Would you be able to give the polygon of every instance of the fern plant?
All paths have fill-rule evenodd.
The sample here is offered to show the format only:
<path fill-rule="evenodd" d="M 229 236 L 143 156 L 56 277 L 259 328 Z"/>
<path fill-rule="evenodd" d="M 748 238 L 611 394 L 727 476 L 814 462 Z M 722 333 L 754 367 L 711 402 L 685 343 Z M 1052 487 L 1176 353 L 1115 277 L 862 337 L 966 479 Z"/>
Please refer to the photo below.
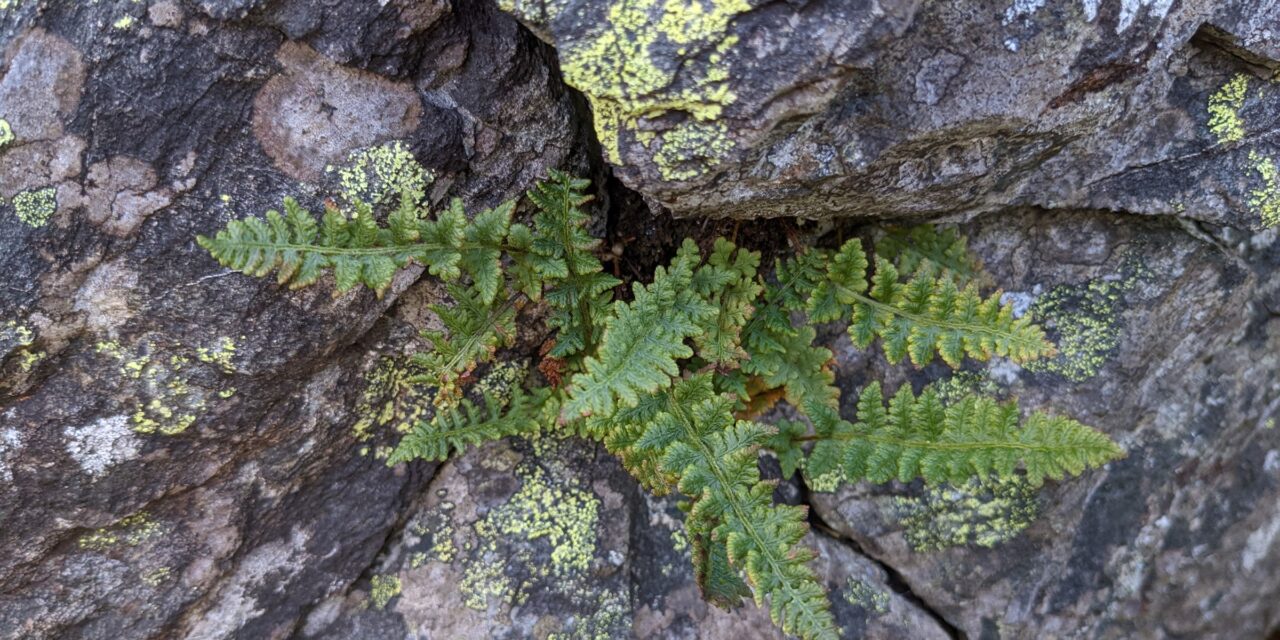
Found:
<path fill-rule="evenodd" d="M 773 483 L 761 479 L 756 460 L 765 451 L 777 456 L 786 475 L 878 481 L 961 482 L 976 477 L 1021 475 L 1034 484 L 1086 471 L 1123 455 L 1107 436 L 1065 417 L 1037 412 L 1024 416 L 1016 405 L 973 394 L 944 404 L 931 389 L 917 394 L 904 385 L 887 402 L 878 382 L 862 389 L 854 416 L 843 418 L 831 368 L 832 352 L 814 343 L 817 323 L 841 323 L 860 349 L 878 342 L 891 363 L 908 359 L 917 367 L 939 359 L 951 367 L 1000 356 L 1019 363 L 1054 353 L 1042 330 L 1001 303 L 999 293 L 981 295 L 987 279 L 957 233 L 924 227 L 888 232 L 870 257 L 856 238 L 834 249 L 806 248 L 763 274 L 759 255 L 720 237 L 706 255 L 691 239 L 647 283 L 633 282 L 627 301 L 613 298 L 622 281 L 604 272 L 596 240 L 585 231 L 588 182 L 555 171 L 527 194 L 533 209 L 531 225 L 514 222 L 515 202 L 467 217 L 459 200 L 433 216 L 408 196 L 379 224 L 368 205 L 356 203 L 350 212 L 329 208 L 319 222 L 290 199 L 283 212 L 238 221 L 198 243 L 225 266 L 295 287 L 310 285 L 331 270 L 338 294 L 363 284 L 381 297 L 399 270 L 414 262 L 445 282 L 452 303 L 431 306 L 445 330 L 423 333 L 429 348 L 415 356 L 421 380 L 439 386 L 434 417 L 415 423 L 388 458 L 389 465 L 416 459 L 440 460 L 486 440 L 545 431 L 601 441 L 647 491 L 680 494 L 697 581 L 708 601 L 731 609 L 750 596 L 784 632 L 808 639 L 836 638 L 837 626 L 802 541 L 808 529 L 806 509 L 772 502 Z M 517 318 L 536 304 L 552 338 L 544 347 L 542 372 L 553 371 L 541 386 L 472 399 L 465 388 L 469 372 L 514 342 Z M 754 419 L 780 399 L 796 408 L 803 419 L 768 426 Z"/>

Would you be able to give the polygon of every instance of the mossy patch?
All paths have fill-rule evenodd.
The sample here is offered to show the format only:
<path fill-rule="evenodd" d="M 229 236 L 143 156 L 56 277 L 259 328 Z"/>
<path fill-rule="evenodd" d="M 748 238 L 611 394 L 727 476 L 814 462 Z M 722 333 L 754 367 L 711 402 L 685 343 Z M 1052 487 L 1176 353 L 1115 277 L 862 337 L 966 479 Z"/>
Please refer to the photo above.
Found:
<path fill-rule="evenodd" d="M 56 189 L 51 187 L 41 189 L 24 191 L 14 196 L 12 202 L 15 214 L 21 221 L 33 228 L 39 228 L 44 226 L 56 211 Z"/>
<path fill-rule="evenodd" d="M 1223 144 L 1242 141 L 1245 135 L 1244 122 L 1239 113 L 1244 104 L 1248 88 L 1248 76 L 1242 73 L 1235 76 L 1211 95 L 1208 105 L 1209 118 L 1208 126 L 1219 142 Z"/>
<path fill-rule="evenodd" d="M 1006 479 L 971 480 L 964 488 L 942 485 L 928 488 L 920 497 L 899 497 L 894 500 L 894 509 L 909 544 L 917 551 L 935 551 L 957 546 L 972 545 L 990 548 L 1015 537 L 1035 520 L 1039 512 L 1036 488 L 1020 476 Z"/>

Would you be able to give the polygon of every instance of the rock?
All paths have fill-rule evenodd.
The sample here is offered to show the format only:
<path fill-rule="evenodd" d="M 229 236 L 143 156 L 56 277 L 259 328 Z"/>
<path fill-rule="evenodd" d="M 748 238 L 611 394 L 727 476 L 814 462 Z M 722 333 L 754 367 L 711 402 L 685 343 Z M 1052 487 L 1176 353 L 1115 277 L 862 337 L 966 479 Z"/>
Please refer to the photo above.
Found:
<path fill-rule="evenodd" d="M 432 203 L 458 195 L 477 208 L 516 196 L 552 166 L 592 171 L 579 105 L 558 81 L 547 48 L 506 15 L 476 2 L 435 3 L 430 16 L 419 3 L 354 2 L 327 6 L 291 1 L 240 3 L 69 3 L 24 0 L 0 4 L 0 171 L 0 486 L 0 638 L 277 638 L 287 636 L 313 606 L 357 581 L 434 467 L 391 470 L 372 454 L 378 441 L 359 442 L 352 428 L 392 399 L 397 388 L 371 386 L 384 351 L 396 356 L 413 333 L 390 309 L 418 273 L 406 273 L 382 301 L 364 291 L 333 299 L 323 288 L 291 293 L 267 281 L 228 274 L 193 242 L 238 215 L 259 214 L 292 194 L 315 210 L 324 195 L 384 187 L 380 178 L 429 180 Z M 416 310 L 439 296 L 429 290 L 409 296 Z"/>
<path fill-rule="evenodd" d="M 1023 407 L 1060 413 L 1103 429 L 1126 448 L 1128 456 L 1098 472 L 1035 489 L 1023 482 L 947 487 L 853 485 L 811 498 L 823 522 L 855 541 L 871 556 L 898 570 L 911 590 L 969 638 L 1033 638 L 1079 634 L 1085 637 L 1265 637 L 1276 625 L 1272 604 L 1280 595 L 1275 568 L 1280 555 L 1280 431 L 1274 427 L 1280 407 L 1280 316 L 1275 315 L 1280 245 L 1274 230 L 1219 245 L 1190 236 L 1175 225 L 1089 212 L 1052 213 L 1025 211 L 981 218 L 964 228 L 974 249 L 1002 286 L 1035 299 L 1028 309 L 1058 337 L 1059 356 L 1026 369 L 1008 363 L 951 377 L 943 389 L 983 388 L 1019 398 Z M 845 415 L 853 415 L 852 392 L 875 377 L 920 387 L 943 372 L 886 366 L 882 358 L 855 351 L 842 335 L 831 342 L 840 362 Z"/>
<path fill-rule="evenodd" d="M 1175 215 L 1243 228 L 1256 227 L 1275 191 L 1265 173 L 1280 152 L 1275 133 L 1280 119 L 1280 86 L 1269 81 L 1280 68 L 1274 17 L 1280 9 L 1274 1 L 1019 0 L 925 3 L 913 0 L 823 1 L 788 3 L 708 2 L 700 13 L 679 0 L 503 0 L 502 5 L 557 47 L 566 80 L 591 100 L 598 134 L 617 175 L 629 186 L 684 216 L 921 217 L 1003 211 L 1022 204 L 1054 209 L 1093 208 L 1156 215 Z M 1236 79 L 1244 84 L 1236 95 L 1222 93 Z"/>
<path fill-rule="evenodd" d="M 314 609 L 302 627 L 301 638 L 374 640 L 388 637 L 499 638 L 559 637 L 784 638 L 773 630 L 766 611 L 749 605 L 731 614 L 706 604 L 695 584 L 679 512 L 672 501 L 645 496 L 614 459 L 595 445 L 545 436 L 532 441 L 517 440 L 486 445 L 444 465 L 409 512 L 407 524 L 384 551 L 378 564 L 348 593 L 335 595 Z M 820 552 L 817 567 L 832 597 L 839 622 L 850 638 L 947 638 L 945 631 L 921 608 L 894 592 L 883 569 L 845 545 L 820 534 L 811 534 L 809 543 Z"/>
<path fill-rule="evenodd" d="M 725 613 L 705 603 L 693 582 L 674 501 L 646 496 L 605 451 L 581 440 L 505 439 L 441 463 L 383 464 L 401 429 L 432 412 L 431 388 L 410 381 L 404 359 L 443 291 L 413 266 L 379 299 L 364 290 L 333 297 L 329 282 L 296 292 L 221 269 L 193 240 L 294 196 L 312 210 L 361 197 L 382 212 L 405 188 L 422 189 L 433 207 L 458 196 L 474 211 L 516 196 L 556 166 L 593 178 L 599 198 L 594 227 L 626 257 L 611 267 L 653 266 L 685 235 L 738 234 L 736 222 L 669 221 L 660 205 L 684 217 L 822 217 L 822 225 L 743 222 L 741 237 L 779 253 L 783 236 L 868 233 L 830 218 L 961 219 L 972 245 L 1017 307 L 1047 323 L 1061 353 L 1026 369 L 1001 361 L 985 372 L 892 366 L 826 328 L 846 406 L 866 381 L 983 389 L 1102 427 L 1130 451 L 1108 468 L 1037 490 L 1017 481 L 964 487 L 852 486 L 824 495 L 794 479 L 780 484 L 775 497 L 812 506 L 814 563 L 846 637 L 1262 637 L 1275 631 L 1280 582 L 1280 241 L 1260 226 L 1280 218 L 1276 138 L 1275 1 L 1024 0 L 930 3 L 902 0 L 851 2 L 499 1 L 516 18 L 481 0 L 221 0 L 81 3 L 0 0 L 0 419 L 0 639 L 531 637 L 779 638 L 760 607 Z M 521 370 L 546 337 L 526 325 L 504 359 Z M 658 15 L 659 38 L 633 21 Z"/>

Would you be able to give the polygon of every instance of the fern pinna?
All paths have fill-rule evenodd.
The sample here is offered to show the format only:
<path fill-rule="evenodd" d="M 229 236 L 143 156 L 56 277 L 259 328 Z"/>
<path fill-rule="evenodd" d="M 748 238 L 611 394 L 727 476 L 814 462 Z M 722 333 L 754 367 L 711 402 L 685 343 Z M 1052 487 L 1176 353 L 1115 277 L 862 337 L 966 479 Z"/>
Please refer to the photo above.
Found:
<path fill-rule="evenodd" d="M 597 254 L 599 242 L 586 232 L 587 182 L 555 171 L 527 194 L 533 210 L 530 224 L 516 222 L 514 201 L 467 217 L 459 200 L 433 216 L 410 194 L 379 224 L 370 205 L 355 202 L 349 211 L 328 208 L 319 222 L 292 200 L 285 200 L 284 212 L 239 220 L 200 244 L 225 266 L 295 287 L 312 284 L 331 271 L 338 294 L 363 283 L 381 297 L 399 270 L 415 262 L 443 281 L 451 303 L 431 305 L 444 330 L 423 332 L 427 348 L 414 357 L 419 380 L 439 387 L 433 418 L 417 421 L 388 457 L 389 465 L 416 459 L 440 460 L 484 441 L 540 431 L 587 437 L 605 444 L 644 488 L 656 494 L 680 493 L 697 581 L 710 603 L 731 608 L 751 596 L 784 632 L 804 638 L 836 638 L 839 632 L 802 540 L 808 530 L 806 509 L 772 502 L 772 483 L 761 479 L 756 462 L 762 450 L 776 455 L 786 476 L 881 482 L 890 480 L 959 483 L 974 477 L 1023 475 L 1033 484 L 1082 472 L 1123 455 L 1107 436 L 1068 418 L 1041 413 L 1024 416 L 1016 405 L 973 394 L 944 403 L 930 388 L 918 393 L 904 385 L 887 402 L 878 382 L 864 387 L 850 420 L 840 415 L 829 350 L 816 344 L 815 323 L 841 323 L 860 349 L 879 343 L 889 361 L 923 365 L 938 359 L 950 366 L 999 357 L 1022 363 L 1054 352 L 1042 330 L 982 289 L 988 280 L 958 234 L 925 226 L 887 232 L 870 258 L 858 238 L 833 249 L 806 248 L 762 274 L 760 256 L 721 237 L 707 255 L 690 239 L 646 283 L 634 282 L 627 300 L 613 299 L 622 281 L 605 273 Z M 515 342 L 517 318 L 536 305 L 553 337 L 541 351 L 558 373 L 539 387 L 478 395 L 464 388 L 472 370 Z M 782 398 L 803 417 L 771 426 L 752 420 Z"/>

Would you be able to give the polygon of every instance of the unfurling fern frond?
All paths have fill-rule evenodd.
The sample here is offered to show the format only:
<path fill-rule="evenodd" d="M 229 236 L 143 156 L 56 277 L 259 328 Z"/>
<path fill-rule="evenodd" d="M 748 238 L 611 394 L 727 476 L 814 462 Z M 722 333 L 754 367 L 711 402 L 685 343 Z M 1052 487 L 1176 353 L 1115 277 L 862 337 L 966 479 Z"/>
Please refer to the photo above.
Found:
<path fill-rule="evenodd" d="M 958 485 L 973 477 L 995 474 L 1008 479 L 1021 466 L 1031 486 L 1039 486 L 1047 479 L 1060 479 L 1122 457 L 1125 453 L 1104 434 L 1067 418 L 1035 412 L 1020 426 L 1020 415 L 1016 403 L 1000 403 L 982 396 L 971 395 L 945 406 L 931 389 L 916 397 L 905 384 L 885 406 L 879 383 L 872 383 L 863 390 L 858 402 L 857 422 L 851 424 L 824 407 L 809 411 L 817 436 L 805 470 L 814 477 L 842 469 L 847 480 L 867 479 L 873 482 L 908 481 L 918 477 L 930 483 L 947 482 Z"/>
<path fill-rule="evenodd" d="M 421 335 L 432 344 L 432 351 L 414 353 L 411 360 L 423 373 L 414 376 L 413 382 L 439 386 L 442 397 L 451 397 L 456 390 L 454 386 L 458 377 L 470 371 L 479 363 L 490 361 L 498 347 L 512 345 L 516 335 L 516 306 L 520 293 L 507 299 L 484 301 L 485 293 L 476 289 L 447 284 L 447 290 L 455 305 L 433 304 L 428 306 L 441 321 L 446 331 L 424 330 Z"/>
<path fill-rule="evenodd" d="M 927 364 L 937 354 L 952 367 L 958 367 L 965 356 L 980 360 L 1002 355 L 1016 362 L 1025 362 L 1053 352 L 1052 345 L 1045 340 L 1044 332 L 1027 317 L 1015 318 L 1011 305 L 1001 305 L 999 292 L 983 299 L 973 284 L 961 289 L 948 277 L 921 273 L 907 282 L 900 282 L 898 269 L 884 258 L 876 258 L 875 271 L 869 282 L 865 272 L 866 258 L 857 239 L 846 243 L 831 261 L 826 280 L 809 299 L 810 314 L 823 321 L 843 319 L 846 315 L 837 305 L 845 305 L 851 316 L 848 332 L 855 345 L 865 348 L 878 336 L 890 361 L 897 362 L 908 356 L 918 367 Z"/>
<path fill-rule="evenodd" d="M 635 406 L 643 396 L 668 387 L 680 370 L 678 361 L 694 355 L 684 340 L 702 333 L 702 324 L 717 311 L 698 296 L 691 286 L 694 271 L 701 259 L 697 246 L 687 239 L 669 266 L 656 269 L 654 280 L 650 285 L 634 284 L 634 301 L 614 303 L 612 316 L 608 317 L 597 354 L 585 358 L 583 372 L 574 376 L 565 408 L 567 418 L 610 414 L 617 409 Z"/>
<path fill-rule="evenodd" d="M 982 285 L 989 278 L 974 255 L 969 252 L 965 238 L 954 228 L 944 228 L 933 225 L 919 225 L 891 230 L 875 243 L 875 255 L 891 262 L 902 275 L 951 278 L 961 288 L 972 281 Z"/>
<path fill-rule="evenodd" d="M 485 394 L 483 407 L 478 406 L 468 399 L 461 399 L 456 405 L 442 409 L 432 419 L 417 422 L 392 452 L 386 462 L 390 465 L 416 459 L 442 461 L 455 452 L 461 452 L 468 445 L 473 446 L 512 435 L 531 435 L 552 422 L 557 409 L 555 398 L 547 388 L 528 392 L 516 388 L 506 407 L 492 395 Z"/>
<path fill-rule="evenodd" d="M 284 200 L 285 215 L 270 210 L 264 219 L 249 218 L 233 221 L 211 238 L 199 235 L 196 241 L 224 266 L 261 278 L 276 269 L 278 282 L 296 288 L 314 283 L 328 268 L 334 271 L 337 293 L 344 292 L 362 283 L 382 296 L 397 271 L 413 260 L 428 267 L 431 274 L 451 282 L 466 272 L 480 291 L 491 300 L 501 282 L 496 260 L 502 251 L 514 206 L 512 202 L 480 214 L 469 224 L 458 199 L 434 220 L 423 218 L 421 209 L 408 197 L 403 197 L 399 208 L 388 216 L 387 226 L 378 225 L 369 206 L 358 201 L 351 217 L 334 208 L 327 209 L 319 226 L 312 215 L 290 198 Z"/>
<path fill-rule="evenodd" d="M 678 382 L 672 397 L 710 397 L 691 405 L 672 401 L 652 420 L 634 447 L 657 454 L 661 470 L 682 493 L 690 498 L 685 523 L 689 539 L 696 542 L 694 562 L 703 592 L 712 602 L 734 605 L 744 593 L 741 583 L 732 579 L 736 571 L 745 575 L 758 605 L 769 604 L 772 619 L 783 631 L 807 639 L 837 638 L 837 632 L 826 595 L 808 563 L 814 553 L 799 545 L 808 529 L 804 508 L 772 504 L 772 483 L 761 481 L 757 466 L 757 449 L 770 436 L 770 430 L 753 422 L 733 420 L 733 401 L 712 395 L 710 376 L 701 375 Z M 686 391 L 681 387 L 701 387 L 700 391 Z"/>

